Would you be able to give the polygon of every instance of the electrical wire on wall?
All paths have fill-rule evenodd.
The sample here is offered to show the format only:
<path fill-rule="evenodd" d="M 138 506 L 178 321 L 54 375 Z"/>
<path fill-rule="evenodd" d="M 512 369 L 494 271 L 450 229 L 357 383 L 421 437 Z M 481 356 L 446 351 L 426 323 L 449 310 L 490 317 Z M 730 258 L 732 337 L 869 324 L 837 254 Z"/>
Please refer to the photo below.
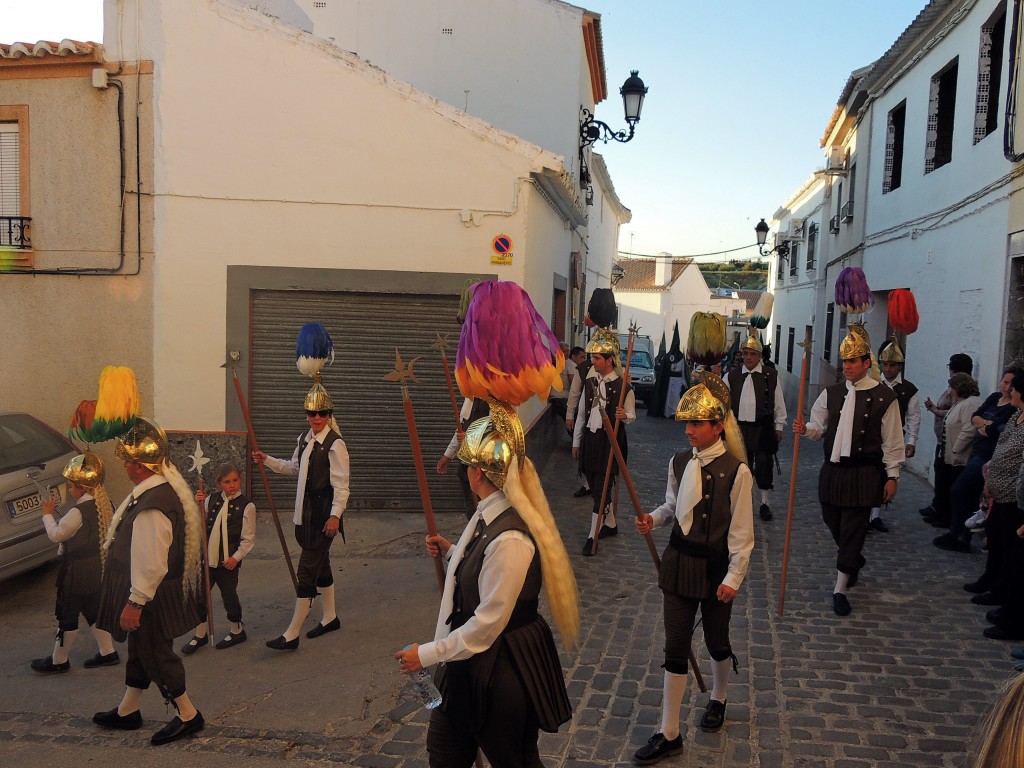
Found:
<path fill-rule="evenodd" d="M 1021 70 L 1021 0 L 1014 0 L 1010 42 L 1010 55 L 1008 59 L 1009 74 L 1007 86 L 1006 107 L 1004 125 L 1004 157 L 1011 162 L 1019 162 L 1024 160 L 1024 153 L 1015 152 L 1016 137 L 1017 96 Z"/>

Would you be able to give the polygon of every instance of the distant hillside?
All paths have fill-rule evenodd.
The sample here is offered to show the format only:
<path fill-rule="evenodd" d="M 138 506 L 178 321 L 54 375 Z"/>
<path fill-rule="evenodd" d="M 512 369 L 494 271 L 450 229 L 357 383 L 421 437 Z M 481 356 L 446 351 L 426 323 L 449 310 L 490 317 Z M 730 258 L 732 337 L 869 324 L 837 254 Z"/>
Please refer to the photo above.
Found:
<path fill-rule="evenodd" d="M 727 288 L 737 288 L 747 290 L 767 290 L 769 261 L 741 260 L 728 260 L 730 261 L 701 263 L 697 265 L 701 271 L 709 288 L 714 290 L 720 287 Z"/>

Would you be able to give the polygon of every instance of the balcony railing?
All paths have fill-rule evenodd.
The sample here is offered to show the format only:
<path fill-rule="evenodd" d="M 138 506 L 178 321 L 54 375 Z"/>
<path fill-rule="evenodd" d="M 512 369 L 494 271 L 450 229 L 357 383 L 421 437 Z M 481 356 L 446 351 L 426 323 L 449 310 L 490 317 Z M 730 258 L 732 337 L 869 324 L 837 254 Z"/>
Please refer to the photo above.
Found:
<path fill-rule="evenodd" d="M 31 249 L 30 235 L 31 217 L 5 216 L 0 216 L 0 248 Z"/>

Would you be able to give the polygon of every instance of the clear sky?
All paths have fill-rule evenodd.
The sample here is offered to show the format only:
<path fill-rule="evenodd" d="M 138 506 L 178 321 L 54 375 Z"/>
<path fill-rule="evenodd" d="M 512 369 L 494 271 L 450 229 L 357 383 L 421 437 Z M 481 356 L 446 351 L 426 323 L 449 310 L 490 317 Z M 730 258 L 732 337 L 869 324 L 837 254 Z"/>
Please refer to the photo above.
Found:
<path fill-rule="evenodd" d="M 635 68 L 650 88 L 635 138 L 628 144 L 594 145 L 606 160 L 621 201 L 633 212 L 633 221 L 623 227 L 619 249 L 641 254 L 695 255 L 752 245 L 757 220 L 770 217 L 824 161 L 819 142 L 849 74 L 881 56 L 926 5 L 926 0 L 649 0 L 577 0 L 573 3 L 601 14 L 609 98 L 598 107 L 596 116 L 616 129 L 625 127 L 618 88 Z M 0 42 L 72 39 L 102 41 L 102 0 L 0 0 Z M 756 246 L 720 258 L 756 256 Z"/>

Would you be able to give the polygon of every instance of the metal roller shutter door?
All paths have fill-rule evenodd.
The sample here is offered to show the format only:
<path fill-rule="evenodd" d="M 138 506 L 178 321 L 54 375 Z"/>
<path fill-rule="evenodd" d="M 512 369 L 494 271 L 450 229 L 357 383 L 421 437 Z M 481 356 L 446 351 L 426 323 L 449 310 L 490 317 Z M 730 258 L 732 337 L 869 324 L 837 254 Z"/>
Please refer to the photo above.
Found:
<path fill-rule="evenodd" d="M 438 333 L 446 335 L 451 346 L 447 353 L 453 368 L 460 328 L 456 319 L 459 302 L 458 295 L 435 295 L 261 290 L 252 292 L 250 405 L 255 432 L 261 449 L 274 456 L 290 458 L 305 424 L 302 402 L 312 382 L 295 368 L 295 343 L 299 327 L 308 322 L 324 323 L 335 346 L 335 363 L 324 367 L 323 382 L 334 403 L 335 415 L 350 453 L 351 473 L 349 510 L 423 511 L 399 385 L 381 378 L 394 369 L 396 346 L 407 364 L 417 356 L 414 372 L 420 383 L 409 384 L 434 510 L 439 511 L 463 511 L 462 495 L 454 471 L 442 477 L 433 470 L 454 432 L 455 423 L 439 353 L 431 349 Z M 286 520 L 294 506 L 295 478 L 268 473 L 275 503 Z M 251 483 L 257 506 L 267 509 L 262 482 Z"/>

